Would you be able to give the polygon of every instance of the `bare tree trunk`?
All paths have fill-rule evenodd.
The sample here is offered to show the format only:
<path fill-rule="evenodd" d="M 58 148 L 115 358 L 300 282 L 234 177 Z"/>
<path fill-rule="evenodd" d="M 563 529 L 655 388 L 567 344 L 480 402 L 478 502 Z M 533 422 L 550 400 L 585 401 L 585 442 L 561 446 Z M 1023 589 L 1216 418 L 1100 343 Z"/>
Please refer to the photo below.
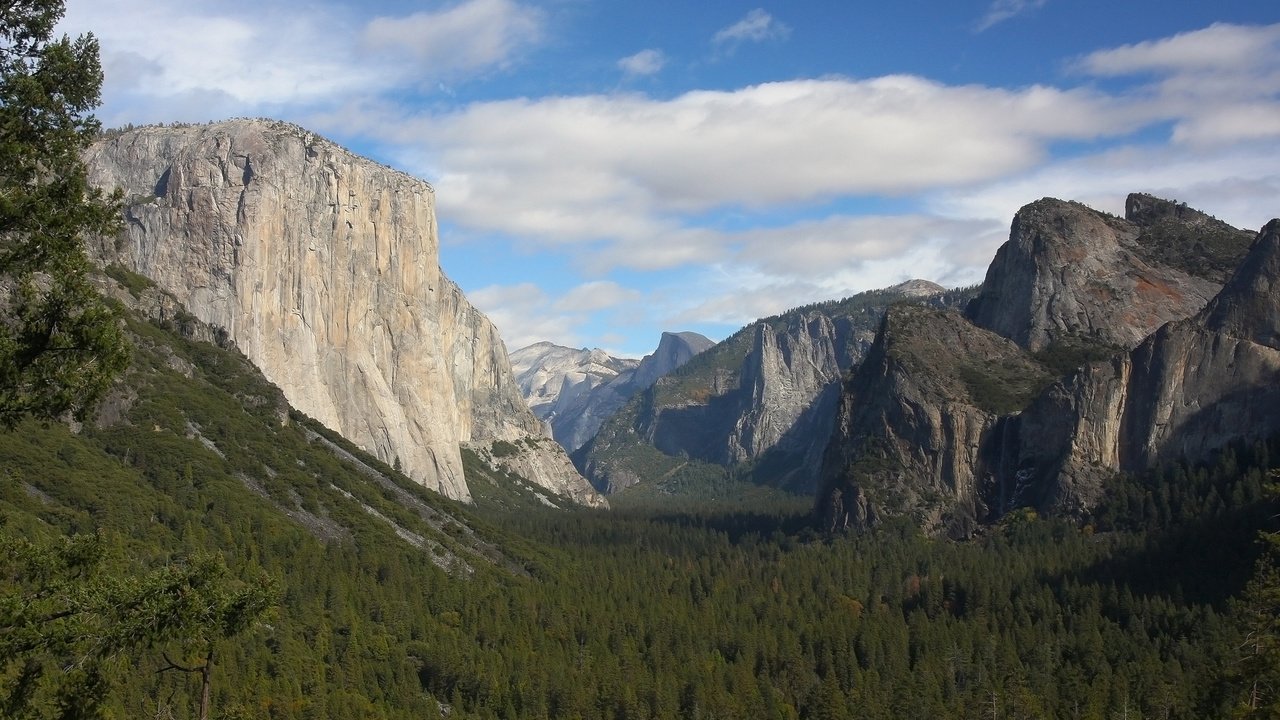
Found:
<path fill-rule="evenodd" d="M 202 685 L 199 712 L 199 720 L 208 720 L 209 714 L 211 690 L 211 674 L 213 669 L 214 659 L 214 648 L 212 643 L 210 643 L 207 654 L 205 663 L 201 669 Z"/>

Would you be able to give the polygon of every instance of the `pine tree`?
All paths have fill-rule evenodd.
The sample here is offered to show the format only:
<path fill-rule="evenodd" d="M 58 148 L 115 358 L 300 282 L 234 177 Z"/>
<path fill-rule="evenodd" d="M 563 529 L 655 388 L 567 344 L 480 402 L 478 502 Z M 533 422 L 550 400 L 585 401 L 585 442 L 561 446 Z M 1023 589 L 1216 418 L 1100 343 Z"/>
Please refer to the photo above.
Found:
<path fill-rule="evenodd" d="M 246 631 L 278 601 L 278 589 L 265 578 L 253 584 L 234 583 L 219 556 L 206 556 L 168 565 L 143 574 L 121 571 L 118 561 L 112 562 L 109 543 L 100 535 L 80 535 L 50 543 L 38 543 L 15 537 L 6 529 L 0 527 L 0 718 L 94 718 L 111 688 L 112 677 L 124 657 L 140 650 L 172 643 L 196 643 L 207 649 L 201 717 L 207 717 L 208 691 L 215 641 Z"/>
<path fill-rule="evenodd" d="M 70 411 L 82 419 L 128 361 L 127 348 L 116 317 L 91 286 L 83 242 L 90 235 L 113 236 L 119 225 L 119 194 L 109 197 L 90 187 L 81 154 L 101 129 L 91 111 L 99 102 L 102 76 L 96 40 L 90 35 L 53 39 L 53 27 L 63 13 L 63 0 L 15 0 L 0 8 L 0 424 L 11 425 L 24 417 L 57 418 Z"/>
<path fill-rule="evenodd" d="M 1254 575 L 1234 609 L 1244 634 L 1244 640 L 1240 647 L 1239 665 L 1233 675 L 1241 694 L 1235 713 L 1237 717 L 1280 717 L 1280 571 L 1275 562 L 1275 556 L 1280 553 L 1280 533 L 1264 533 L 1264 540 L 1268 545 L 1268 552 L 1259 562 Z"/>

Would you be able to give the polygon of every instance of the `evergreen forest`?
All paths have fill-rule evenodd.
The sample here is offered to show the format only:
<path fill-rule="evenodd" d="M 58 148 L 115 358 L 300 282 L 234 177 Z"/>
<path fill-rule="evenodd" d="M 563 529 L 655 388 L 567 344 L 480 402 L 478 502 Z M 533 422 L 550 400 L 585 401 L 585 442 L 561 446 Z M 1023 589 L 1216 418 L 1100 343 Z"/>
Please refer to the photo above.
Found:
<path fill-rule="evenodd" d="M 210 718 L 1005 718 L 1220 717 L 1265 712 L 1275 674 L 1275 584 L 1259 530 L 1275 531 L 1276 502 L 1267 491 L 1280 465 L 1280 442 L 1230 449 L 1209 467 L 1178 467 L 1113 482 L 1111 496 L 1091 519 L 1043 519 L 1024 511 L 964 543 L 927 538 L 908 526 L 888 524 L 862 535 L 826 536 L 813 530 L 808 500 L 767 494 L 734 504 L 702 502 L 682 507 L 643 498 L 608 511 L 549 509 L 516 480 L 467 457 L 478 504 L 467 508 L 430 493 L 284 406 L 278 393 L 236 352 L 190 338 L 182 319 L 150 322 L 123 308 L 134 351 L 123 394 L 106 401 L 114 423 L 25 423 L 0 436 L 5 580 L 0 596 L 13 637 L 13 607 L 98 577 L 141 584 L 165 569 L 215 566 L 224 596 L 269 586 L 271 606 L 233 629 L 206 614 L 94 660 L 103 717 L 197 717 L 203 686 L 198 666 L 217 649 L 209 684 Z M 5 698 L 27 692 L 29 717 L 58 717 L 72 670 L 96 652 L 90 641 L 129 618 L 90 604 L 71 608 L 100 629 L 5 658 Z M 62 562 L 71 579 L 23 563 L 23 543 L 66 560 L 82 550 L 88 537 L 98 549 L 92 564 Z"/>
<path fill-rule="evenodd" d="M 637 495 L 608 511 L 577 509 L 482 459 L 510 454 L 509 444 L 463 454 L 474 506 L 437 496 L 299 412 L 218 331 L 199 322 L 150 281 L 118 266 L 95 271 L 81 249 L 86 236 L 112 237 L 123 198 L 91 190 L 78 154 L 101 129 L 88 113 L 98 102 L 103 75 L 93 37 L 54 39 L 62 2 L 30 0 L 0 11 L 0 454 L 0 719 L 453 720 L 835 720 L 847 718 L 1185 718 L 1280 717 L 1280 572 L 1276 567 L 1280 439 L 1224 449 L 1209 465 L 1175 465 L 1139 476 L 1113 478 L 1106 501 L 1089 517 L 1047 518 L 1017 511 L 963 542 L 931 538 L 905 523 L 888 522 L 862 534 L 827 535 L 816 530 L 810 499 L 784 494 L 761 467 L 739 476 L 713 475 L 714 492 Z"/>

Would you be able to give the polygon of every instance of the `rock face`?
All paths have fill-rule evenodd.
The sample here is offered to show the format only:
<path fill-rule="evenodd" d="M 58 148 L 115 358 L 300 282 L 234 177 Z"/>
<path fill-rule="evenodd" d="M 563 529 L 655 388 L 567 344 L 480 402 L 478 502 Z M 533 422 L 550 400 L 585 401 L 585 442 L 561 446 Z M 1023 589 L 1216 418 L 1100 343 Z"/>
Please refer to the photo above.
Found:
<path fill-rule="evenodd" d="M 924 529 L 964 536 L 999 507 L 1010 488 L 989 482 L 989 465 L 999 464 L 999 459 L 985 456 L 991 437 L 1006 430 L 1001 419 L 1008 409 L 1026 402 L 1053 378 L 1013 342 L 966 322 L 958 313 L 911 305 L 889 307 L 870 353 L 845 385 L 823 467 L 823 489 L 818 501 L 826 528 L 835 529 L 873 525 L 881 515 L 908 515 Z"/>
<path fill-rule="evenodd" d="M 1106 475 L 1117 471 L 1134 472 L 1180 459 L 1203 461 L 1231 442 L 1263 439 L 1280 431 L 1280 295 L 1273 290 L 1280 279 L 1280 220 L 1266 226 L 1233 277 L 1211 303 L 1193 318 L 1165 325 L 1132 352 L 1092 366 L 1054 386 L 1024 414 L 1018 447 L 1018 462 L 1025 476 L 1040 485 L 1038 504 L 1052 510 L 1080 513 L 1098 501 Z"/>
<path fill-rule="evenodd" d="M 843 389 L 838 424 L 825 458 L 817 512 L 828 527 L 866 526 L 884 515 L 909 515 L 927 529 L 963 535 L 978 521 L 991 520 L 1018 506 L 1071 514 L 1086 514 L 1102 497 L 1105 482 L 1117 472 L 1135 472 L 1179 459 L 1203 461 L 1230 442 L 1263 438 L 1280 431 L 1280 293 L 1280 221 L 1271 222 L 1244 256 L 1241 232 L 1186 207 L 1140 194 L 1127 202 L 1127 220 L 1114 219 L 1075 204 L 1045 199 L 1020 210 L 1009 240 L 993 262 L 979 296 L 967 307 L 967 319 L 905 308 L 890 311 L 867 360 Z M 1077 356 L 1056 351 L 1083 345 L 1093 349 Z M 1014 342 L 1001 346 L 987 329 Z"/>
<path fill-rule="evenodd" d="M 1091 342 L 1131 349 L 1166 322 L 1192 316 L 1212 298 L 1247 248 L 1253 236 L 1183 206 L 1145 195 L 1130 195 L 1124 220 L 1091 209 L 1081 204 L 1048 198 L 1024 206 L 1014 218 L 1009 241 L 998 250 L 979 293 L 965 313 L 974 323 L 1038 352 L 1057 342 Z"/>
<path fill-rule="evenodd" d="M 602 423 L 637 393 L 650 387 L 657 379 L 683 365 L 699 353 L 713 346 L 713 342 L 698 333 L 688 332 L 673 333 L 663 332 L 657 350 L 640 360 L 614 358 L 599 350 L 575 350 L 547 343 L 539 343 L 512 354 L 513 366 L 526 399 L 537 416 L 550 424 L 553 437 L 569 452 L 577 450 L 595 435 Z"/>
<path fill-rule="evenodd" d="M 883 313 L 891 303 L 911 299 L 944 303 L 944 288 L 924 281 L 915 281 L 893 288 L 865 293 L 841 301 L 802 308 L 753 323 L 641 392 L 603 425 L 593 441 L 573 456 L 595 486 L 610 493 L 652 478 L 655 469 L 684 458 L 725 467 L 750 465 L 761 481 L 807 491 L 814 489 L 824 447 L 833 423 L 841 375 L 856 364 L 870 346 Z"/>
<path fill-rule="evenodd" d="M 713 347 L 715 343 L 704 336 L 695 332 L 662 332 L 658 346 L 654 352 L 644 357 L 636 368 L 633 375 L 626 379 L 635 390 L 631 393 L 651 387 L 658 379 L 683 366 L 699 354 Z"/>
<path fill-rule="evenodd" d="M 291 404 L 427 486 L 456 499 L 468 500 L 459 446 L 516 440 L 540 434 L 540 425 L 524 405 L 497 330 L 440 271 L 433 190 L 428 184 L 359 157 L 296 126 L 270 121 L 232 121 L 203 126 L 140 128 L 106 138 L 90 148 L 86 156 L 92 182 L 104 188 L 122 187 L 128 199 L 125 232 L 90 249 L 103 264 L 118 264 L 147 276 L 176 297 L 199 319 L 220 328 L 283 391 Z M 530 479 L 594 504 L 600 501 L 579 476 L 559 470 Z M 526 445 L 531 454 L 548 450 Z"/>

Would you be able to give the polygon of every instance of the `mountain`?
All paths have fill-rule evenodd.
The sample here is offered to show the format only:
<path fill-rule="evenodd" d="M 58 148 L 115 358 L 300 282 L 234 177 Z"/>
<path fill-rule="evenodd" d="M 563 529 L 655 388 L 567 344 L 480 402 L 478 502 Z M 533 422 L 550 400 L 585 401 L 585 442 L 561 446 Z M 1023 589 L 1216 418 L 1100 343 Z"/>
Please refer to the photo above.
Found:
<path fill-rule="evenodd" d="M 1016 446 L 1005 451 L 1016 456 L 1019 470 L 1036 493 L 1033 501 L 1043 508 L 1072 513 L 1084 512 L 1099 500 L 1106 479 L 1117 471 L 1134 472 L 1180 460 L 1203 463 L 1228 445 L 1264 440 L 1280 430 L 1280 296 L 1274 289 L 1280 281 L 1280 221 L 1274 220 L 1262 229 L 1249 253 L 1222 291 L 1194 317 L 1165 325 L 1131 352 L 1095 363 L 1055 385 L 1023 414 Z"/>
<path fill-rule="evenodd" d="M 965 312 L 972 323 L 1004 336 L 1035 352 L 1053 345 L 1091 343 L 1131 349 L 1164 323 L 1193 315 L 1213 297 L 1244 254 L 1254 236 L 1187 207 L 1147 195 L 1133 194 L 1127 200 L 1124 220 L 1077 203 L 1048 198 L 1024 206 L 1013 219 L 1009 241 L 1000 248 L 990 266 L 980 292 Z"/>
<path fill-rule="evenodd" d="M 828 527 L 866 526 L 885 516 L 909 516 L 926 529 L 962 535 L 1018 506 L 1054 512 L 1085 513 L 1097 504 L 1108 478 L 1180 459 L 1202 461 L 1233 440 L 1264 438 L 1279 430 L 1267 319 L 1275 317 L 1274 298 L 1261 288 L 1271 288 L 1274 266 L 1265 231 L 1249 249 L 1245 233 L 1184 206 L 1145 195 L 1130 195 L 1123 221 L 1074 203 L 1044 198 L 1021 209 L 979 292 L 963 316 L 892 312 L 880 329 L 875 350 L 844 387 L 837 423 L 824 459 L 817 512 Z"/>
<path fill-rule="evenodd" d="M 554 419 L 562 415 L 560 408 L 610 381 L 620 373 L 634 370 L 639 360 L 613 357 L 600 349 L 574 349 L 547 342 L 539 342 L 510 353 L 512 368 L 521 391 L 532 412 L 541 420 L 551 422 L 554 430 Z"/>
<path fill-rule="evenodd" d="M 709 512 L 566 513 L 536 509 L 566 498 L 526 486 L 530 497 L 468 449 L 462 457 L 475 503 L 467 507 L 428 490 L 295 410 L 218 329 L 200 323 L 148 280 L 114 266 L 134 361 L 96 417 L 79 427 L 31 422 L 0 435 L 0 529 L 7 622 L 77 633 L 92 654 L 119 624 L 114 613 L 78 613 L 69 627 L 39 609 L 98 605 L 141 577 L 211 554 L 226 561 L 232 591 L 266 575 L 284 590 L 268 618 L 225 639 L 182 636 L 117 654 L 96 674 L 108 717 L 197 717 L 201 684 L 167 667 L 203 658 L 212 640 L 218 657 L 211 677 L 212 717 L 354 720 L 370 718 L 754 717 L 863 717 L 867 708 L 893 708 L 882 717 L 974 718 L 998 702 L 1029 717 L 1114 716 L 1226 717 L 1248 688 L 1224 697 L 1220 672 L 1242 653 L 1232 611 L 1258 551 L 1257 529 L 1275 529 L 1276 502 L 1263 500 L 1262 482 L 1280 457 L 1280 443 L 1272 442 L 1175 487 L 1174 496 L 1134 480 L 1099 537 L 1067 521 L 1013 522 L 966 543 L 931 542 L 900 530 L 819 539 L 796 503 Z M 41 651 L 10 654 L 8 675 L 47 667 L 36 687 L 71 679 L 78 654 Z M 27 566 L 18 554 L 28 542 L 53 551 L 87 547 L 64 536 L 98 532 L 106 555 L 85 574 L 85 556 Z M 157 587 L 160 596 L 192 599 L 185 586 Z M 922 321 L 954 315 L 923 308 Z M 1014 344 L 979 330 L 993 347 Z M 838 638 L 812 655 L 804 647 Z M 6 642 L 37 636 L 8 632 Z"/>
<path fill-rule="evenodd" d="M 954 536 L 967 536 L 980 522 L 991 518 L 991 506 L 998 506 L 1000 488 L 990 486 L 984 452 L 992 434 L 999 432 L 1001 417 L 1022 407 L 1054 379 L 1048 370 L 1010 340 L 969 323 L 955 311 L 903 304 L 889 307 L 869 353 L 842 389 L 836 423 L 822 464 L 822 521 L 827 528 L 865 527 L 883 516 L 907 516 L 929 532 L 945 531 Z"/>
<path fill-rule="evenodd" d="M 149 127 L 108 134 L 86 152 L 90 181 L 103 188 L 121 188 L 127 199 L 125 231 L 118 237 L 101 239 L 90 251 L 102 265 L 117 265 L 151 278 L 201 321 L 218 328 L 281 390 L 290 404 L 426 486 L 463 501 L 471 498 L 463 472 L 462 447 L 489 454 L 501 442 L 503 463 L 538 484 L 587 504 L 603 503 L 553 443 L 538 443 L 542 428 L 522 399 L 496 328 L 439 269 L 434 193 L 428 184 L 355 155 L 297 126 L 273 121 L 237 120 L 206 125 Z"/>
<path fill-rule="evenodd" d="M 664 332 L 655 351 L 638 361 L 611 357 L 601 350 L 575 350 L 543 342 L 521 349 L 512 354 L 512 361 L 519 384 L 535 415 L 551 424 L 553 438 L 572 453 L 594 437 L 602 423 L 637 393 L 651 386 L 660 377 L 683 365 L 699 353 L 715 344 L 696 332 Z"/>
<path fill-rule="evenodd" d="M 649 388 L 660 378 L 683 366 L 699 354 L 713 347 L 715 343 L 704 336 L 695 332 L 662 332 L 658 346 L 654 352 L 642 358 L 633 375 L 626 380 L 637 391 Z"/>
<path fill-rule="evenodd" d="M 940 304 L 957 301 L 939 286 L 923 281 L 911 281 L 893 288 L 863 293 L 844 300 L 808 306 L 750 324 L 637 395 L 602 425 L 594 440 L 574 454 L 575 462 L 601 492 L 616 492 L 647 479 L 666 479 L 700 464 L 713 475 L 728 468 L 751 473 L 759 480 L 800 490 L 813 490 L 824 445 L 831 429 L 841 375 L 856 364 L 870 346 L 885 309 L 892 303 L 907 300 Z"/>
<path fill-rule="evenodd" d="M 6 631 L 6 705 L 45 714 L 72 707 L 61 688 L 92 684 L 108 717 L 197 717 L 202 685 L 175 665 L 218 658 L 209 674 L 213 716 L 304 719 L 628 717 L 859 717 L 876 708 L 898 717 L 973 718 L 998 705 L 1029 717 L 1110 716 L 1226 717 L 1251 697 L 1249 683 L 1227 684 L 1255 648 L 1240 646 L 1269 577 L 1266 560 L 1251 583 L 1259 529 L 1275 531 L 1278 505 L 1262 489 L 1280 457 L 1280 438 L 1220 456 L 1211 468 L 1129 479 L 1098 513 L 1096 528 L 1058 520 L 1029 522 L 1021 515 L 967 543 L 932 542 L 900 530 L 820 539 L 796 503 L 706 512 L 563 513 L 568 499 L 516 478 L 465 447 L 461 456 L 474 503 L 468 507 L 429 490 L 293 408 L 220 328 L 203 323 L 148 278 L 111 264 L 105 289 L 120 309 L 133 360 L 95 415 L 82 424 L 26 422 L 0 435 L 0 539 Z M 990 365 L 1020 367 L 1016 344 L 961 321 L 946 309 L 896 306 L 885 313 L 883 338 L 906 338 L 920 347 L 884 343 L 884 356 L 940 363 L 912 379 L 959 387 L 956 402 L 982 408 L 990 395 L 940 359 L 953 347 Z M 283 590 L 267 618 L 248 626 L 189 631 L 100 657 L 157 607 L 205 614 L 204 595 L 183 582 L 154 585 L 140 579 L 226 563 L 220 594 L 264 581 Z M 1272 225 L 1247 266 L 1203 315 L 1203 330 L 1261 345 L 1276 335 L 1274 288 L 1279 227 Z M 148 601 L 117 609 L 110 601 L 122 595 Z M 511 450 L 497 441 L 486 452 L 501 457 Z"/>

